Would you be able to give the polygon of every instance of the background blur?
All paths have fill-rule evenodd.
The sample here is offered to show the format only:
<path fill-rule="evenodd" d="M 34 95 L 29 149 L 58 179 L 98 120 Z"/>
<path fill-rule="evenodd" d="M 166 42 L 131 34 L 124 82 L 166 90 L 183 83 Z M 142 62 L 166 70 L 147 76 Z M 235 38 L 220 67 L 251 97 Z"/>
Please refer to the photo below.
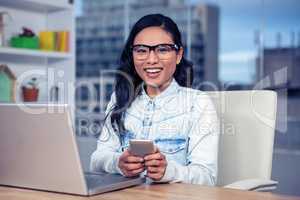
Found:
<path fill-rule="evenodd" d="M 300 195 L 300 129 L 300 4 L 299 0 L 254 0 L 250 1 L 238 0 L 151 0 L 147 1 L 129 0 L 76 0 L 76 82 L 79 86 L 76 90 L 76 132 L 78 137 L 97 139 L 101 129 L 96 127 L 91 129 L 85 128 L 92 124 L 97 124 L 101 127 L 106 105 L 110 98 L 113 86 L 113 75 L 108 70 L 117 69 L 119 57 L 126 39 L 133 24 L 142 16 L 152 13 L 161 13 L 170 17 L 177 23 L 182 34 L 184 44 L 185 56 L 194 62 L 195 77 L 194 88 L 205 90 L 222 90 L 271 89 L 277 91 L 279 95 L 272 178 L 280 183 L 276 192 L 285 194 Z"/>

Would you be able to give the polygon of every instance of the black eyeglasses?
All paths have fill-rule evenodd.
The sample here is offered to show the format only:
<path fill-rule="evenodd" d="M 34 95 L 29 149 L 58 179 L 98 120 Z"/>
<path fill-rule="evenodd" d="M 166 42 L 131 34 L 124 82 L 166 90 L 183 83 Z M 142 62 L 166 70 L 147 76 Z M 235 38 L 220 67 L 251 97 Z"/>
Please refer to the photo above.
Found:
<path fill-rule="evenodd" d="M 178 51 L 179 49 L 178 45 L 174 44 L 160 44 L 153 46 L 146 45 L 142 44 L 138 44 L 131 47 L 132 50 L 134 58 L 135 58 L 138 60 L 146 60 L 149 56 L 152 49 L 158 57 L 160 59 L 164 60 L 169 59 L 172 55 L 173 50 Z"/>

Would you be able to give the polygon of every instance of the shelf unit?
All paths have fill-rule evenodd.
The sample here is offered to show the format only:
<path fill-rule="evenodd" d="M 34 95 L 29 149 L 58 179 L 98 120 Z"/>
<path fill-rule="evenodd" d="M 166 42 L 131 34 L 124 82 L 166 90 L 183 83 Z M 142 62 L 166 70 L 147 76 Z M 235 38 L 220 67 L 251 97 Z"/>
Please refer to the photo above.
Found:
<path fill-rule="evenodd" d="M 53 86 L 59 86 L 59 103 L 70 104 L 74 112 L 74 94 L 75 72 L 75 24 L 74 5 L 69 3 L 69 0 L 53 0 L 49 1 L 41 0 L 0 0 L 0 11 L 6 11 L 11 15 L 12 20 L 6 19 L 5 32 L 5 41 L 6 45 L 0 47 L 0 64 L 7 64 L 17 77 L 17 84 L 16 99 L 17 103 L 22 102 L 21 93 L 21 86 L 32 77 L 37 77 L 40 89 L 38 103 L 50 103 L 50 93 Z M 38 36 L 38 32 L 47 30 L 54 31 L 68 30 L 70 34 L 69 43 L 69 52 L 65 53 L 52 51 L 32 50 L 8 47 L 10 37 L 22 31 L 22 27 L 27 27 L 33 30 Z"/>
<path fill-rule="evenodd" d="M 46 12 L 50 13 L 51 12 L 55 12 L 63 10 L 71 10 L 73 9 L 73 5 L 71 4 L 66 0 L 50 0 L 52 1 L 38 0 L 1 0 L 1 5 L 5 7 L 16 8 L 16 9 L 32 11 L 37 12 L 41 12 L 45 13 Z"/>
<path fill-rule="evenodd" d="M 64 53 L 52 51 L 33 50 L 17 48 L 7 47 L 0 47 L 0 55 L 5 55 L 9 56 L 9 55 L 13 56 L 24 57 L 36 57 L 52 59 L 69 59 L 73 56 L 69 53 Z"/>

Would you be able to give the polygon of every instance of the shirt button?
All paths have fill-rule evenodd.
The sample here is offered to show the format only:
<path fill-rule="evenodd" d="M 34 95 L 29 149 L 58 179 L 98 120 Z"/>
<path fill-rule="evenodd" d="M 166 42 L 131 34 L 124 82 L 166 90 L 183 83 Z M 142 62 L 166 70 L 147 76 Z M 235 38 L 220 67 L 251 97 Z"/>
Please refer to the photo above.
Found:
<path fill-rule="evenodd" d="M 152 122 L 148 120 L 144 120 L 143 123 L 144 126 L 151 126 L 152 124 Z"/>

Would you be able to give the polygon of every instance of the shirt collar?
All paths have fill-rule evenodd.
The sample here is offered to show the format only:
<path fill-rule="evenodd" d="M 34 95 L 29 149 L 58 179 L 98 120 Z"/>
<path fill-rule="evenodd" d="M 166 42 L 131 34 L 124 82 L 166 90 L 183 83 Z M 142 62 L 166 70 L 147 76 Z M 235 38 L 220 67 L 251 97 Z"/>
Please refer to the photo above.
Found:
<path fill-rule="evenodd" d="M 153 98 L 150 98 L 147 94 L 144 86 L 145 84 L 144 82 L 143 84 L 141 96 L 141 98 L 147 101 L 151 101 L 158 105 L 162 104 L 162 102 L 165 98 L 166 97 L 174 96 L 175 93 L 176 95 L 180 87 L 179 85 L 173 77 L 172 80 L 169 86 L 163 91 L 159 94 Z"/>

